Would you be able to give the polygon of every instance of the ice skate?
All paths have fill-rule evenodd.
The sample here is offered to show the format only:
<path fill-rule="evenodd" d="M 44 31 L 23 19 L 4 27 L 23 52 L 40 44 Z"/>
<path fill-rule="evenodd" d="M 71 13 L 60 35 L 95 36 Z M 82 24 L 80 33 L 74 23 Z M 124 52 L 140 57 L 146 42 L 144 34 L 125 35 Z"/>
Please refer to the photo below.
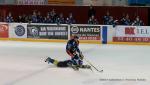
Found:
<path fill-rule="evenodd" d="M 45 60 L 45 62 L 48 62 L 48 64 L 51 63 L 55 62 L 54 61 L 54 59 L 52 59 L 49 57 L 48 56 Z"/>

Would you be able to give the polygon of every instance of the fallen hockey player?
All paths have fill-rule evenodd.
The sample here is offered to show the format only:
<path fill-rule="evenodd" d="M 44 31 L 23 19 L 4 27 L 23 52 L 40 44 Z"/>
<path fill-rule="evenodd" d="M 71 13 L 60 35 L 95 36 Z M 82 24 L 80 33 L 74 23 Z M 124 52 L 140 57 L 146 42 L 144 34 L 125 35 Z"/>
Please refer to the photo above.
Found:
<path fill-rule="evenodd" d="M 68 41 L 66 47 L 66 51 L 69 56 L 71 56 L 71 59 L 70 60 L 60 61 L 53 59 L 49 57 L 44 61 L 49 63 L 47 64 L 51 63 L 57 66 L 58 67 L 71 67 L 75 70 L 78 70 L 80 68 L 86 68 L 91 69 L 91 66 L 89 65 L 83 65 L 83 57 L 82 53 L 79 48 L 79 37 L 77 36 L 73 36 L 73 38 Z"/>

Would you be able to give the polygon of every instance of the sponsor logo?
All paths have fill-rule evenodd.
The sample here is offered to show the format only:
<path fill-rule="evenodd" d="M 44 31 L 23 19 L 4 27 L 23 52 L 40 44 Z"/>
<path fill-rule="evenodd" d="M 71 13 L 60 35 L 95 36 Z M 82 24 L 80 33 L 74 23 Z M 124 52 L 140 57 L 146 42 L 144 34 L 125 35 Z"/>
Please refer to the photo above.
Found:
<path fill-rule="evenodd" d="M 41 24 L 37 25 L 35 25 L 29 24 L 31 25 L 27 25 L 27 37 L 30 38 L 34 38 L 49 39 L 66 39 L 64 40 L 68 39 L 68 25 L 62 25 L 64 26 L 60 25 L 53 25 L 43 24 L 39 25 Z"/>
<path fill-rule="evenodd" d="M 99 33 L 100 32 L 100 28 L 94 27 L 80 27 L 80 32 L 98 32 Z"/>
<path fill-rule="evenodd" d="M 38 27 L 37 29 L 34 25 L 32 28 L 31 26 L 31 33 L 34 37 L 38 37 L 39 35 Z"/>
<path fill-rule="evenodd" d="M 23 36 L 25 33 L 25 28 L 21 25 L 17 25 L 19 26 L 16 26 L 15 30 L 15 34 L 18 36 Z"/>
<path fill-rule="evenodd" d="M 79 32 L 79 28 L 76 26 L 74 26 L 71 28 L 71 32 L 74 33 L 78 33 Z"/>
<path fill-rule="evenodd" d="M 100 40 L 100 30 L 101 26 L 91 26 L 93 25 L 89 26 L 84 25 L 80 26 L 82 25 L 77 26 L 79 25 L 75 26 L 72 26 L 70 31 L 71 31 L 70 35 L 71 33 L 71 36 L 75 34 L 76 35 L 80 37 L 80 40 Z"/>
<path fill-rule="evenodd" d="M 133 27 L 126 27 L 125 30 L 125 34 L 131 35 L 135 35 L 135 28 Z"/>
<path fill-rule="evenodd" d="M 0 25 L 0 32 L 3 32 L 8 31 L 8 26 L 6 25 Z"/>
<path fill-rule="evenodd" d="M 71 28 L 71 32 L 73 33 L 86 32 L 84 33 L 89 32 L 100 32 L 100 28 L 99 27 L 87 26 L 74 26 Z"/>
<path fill-rule="evenodd" d="M 8 24 L 0 24 L 0 37 L 4 38 L 8 38 Z"/>

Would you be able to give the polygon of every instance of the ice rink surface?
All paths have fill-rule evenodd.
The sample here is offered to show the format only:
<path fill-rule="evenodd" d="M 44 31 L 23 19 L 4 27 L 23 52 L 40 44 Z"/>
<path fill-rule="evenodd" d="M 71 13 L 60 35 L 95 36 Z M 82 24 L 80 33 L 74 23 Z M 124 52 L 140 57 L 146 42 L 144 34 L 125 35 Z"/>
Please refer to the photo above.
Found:
<path fill-rule="evenodd" d="M 48 56 L 60 60 L 65 60 L 71 58 L 66 54 L 65 49 L 65 47 L 66 43 L 56 43 L 26 42 L 4 41 L 0 41 L 0 85 L 150 85 L 150 46 L 144 46 L 112 45 L 104 45 L 84 44 L 80 44 L 80 48 L 87 59 L 92 63 L 99 69 L 103 69 L 105 71 L 102 73 L 100 73 L 94 70 L 93 73 L 91 70 L 85 69 L 81 69 L 78 71 L 74 71 L 73 69 L 69 68 L 58 68 L 51 64 L 48 65 L 48 64 L 44 62 L 44 59 Z M 85 64 L 87 64 L 86 61 Z"/>

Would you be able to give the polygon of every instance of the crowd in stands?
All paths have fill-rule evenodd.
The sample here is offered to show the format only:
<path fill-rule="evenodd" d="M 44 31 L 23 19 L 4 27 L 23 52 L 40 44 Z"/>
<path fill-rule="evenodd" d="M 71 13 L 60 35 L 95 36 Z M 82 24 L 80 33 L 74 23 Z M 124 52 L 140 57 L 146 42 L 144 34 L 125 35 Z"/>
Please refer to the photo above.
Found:
<path fill-rule="evenodd" d="M 26 23 L 48 23 L 55 24 L 53 23 L 62 24 L 75 24 L 76 22 L 74 18 L 72 13 L 70 13 L 66 19 L 64 18 L 63 13 L 58 14 L 54 11 L 56 10 L 54 8 L 53 10 L 47 13 L 46 17 L 43 17 L 39 11 L 37 12 L 38 11 L 33 11 L 33 14 L 32 15 L 28 15 L 22 14 L 24 15 L 19 15 L 17 19 L 14 20 L 13 16 L 12 15 L 10 11 L 8 15 L 6 18 L 6 22 L 10 23 L 13 22 L 17 22 L 21 23 L 19 22 Z"/>
<path fill-rule="evenodd" d="M 41 15 L 42 14 L 38 11 L 33 11 L 33 14 L 32 15 L 28 15 L 22 14 L 24 15 L 19 15 L 17 19 L 14 20 L 12 15 L 11 12 L 10 12 L 6 18 L 6 22 L 10 23 L 13 22 L 29 23 L 46 23 L 55 24 L 53 23 L 58 24 L 76 24 L 76 22 L 75 18 L 74 18 L 72 13 L 70 13 L 66 19 L 63 15 L 63 13 L 57 14 L 55 10 L 56 9 L 52 9 L 50 12 L 49 11 L 45 17 Z M 103 18 L 103 24 L 106 25 L 114 25 L 112 26 L 119 25 L 128 25 L 139 26 L 143 26 L 144 24 L 142 20 L 141 20 L 139 16 L 137 16 L 136 15 L 135 20 L 130 20 L 130 18 L 128 14 L 124 15 L 120 20 L 116 20 L 113 18 L 114 17 L 110 15 L 109 11 L 108 10 L 105 16 L 103 16 L 102 20 Z M 87 24 L 92 24 L 96 25 L 99 24 L 98 20 L 95 18 L 96 12 L 92 6 L 90 6 L 88 13 L 89 20 L 88 18 Z"/>
<path fill-rule="evenodd" d="M 119 20 L 115 20 L 113 17 L 113 16 L 110 15 L 109 11 L 107 11 L 106 15 L 102 17 L 103 21 L 103 24 L 106 25 L 114 25 L 112 26 L 119 25 L 128 25 L 139 26 L 143 26 L 144 24 L 142 20 L 141 20 L 139 16 L 137 16 L 136 15 L 135 20 L 131 21 L 133 20 L 130 20 L 130 18 L 128 14 L 124 15 L 126 16 L 122 15 L 124 16 Z M 99 23 L 95 17 L 96 12 L 92 6 L 90 6 L 88 13 L 89 21 L 88 19 L 88 24 L 96 24 L 94 25 L 98 24 L 99 24 Z"/>

